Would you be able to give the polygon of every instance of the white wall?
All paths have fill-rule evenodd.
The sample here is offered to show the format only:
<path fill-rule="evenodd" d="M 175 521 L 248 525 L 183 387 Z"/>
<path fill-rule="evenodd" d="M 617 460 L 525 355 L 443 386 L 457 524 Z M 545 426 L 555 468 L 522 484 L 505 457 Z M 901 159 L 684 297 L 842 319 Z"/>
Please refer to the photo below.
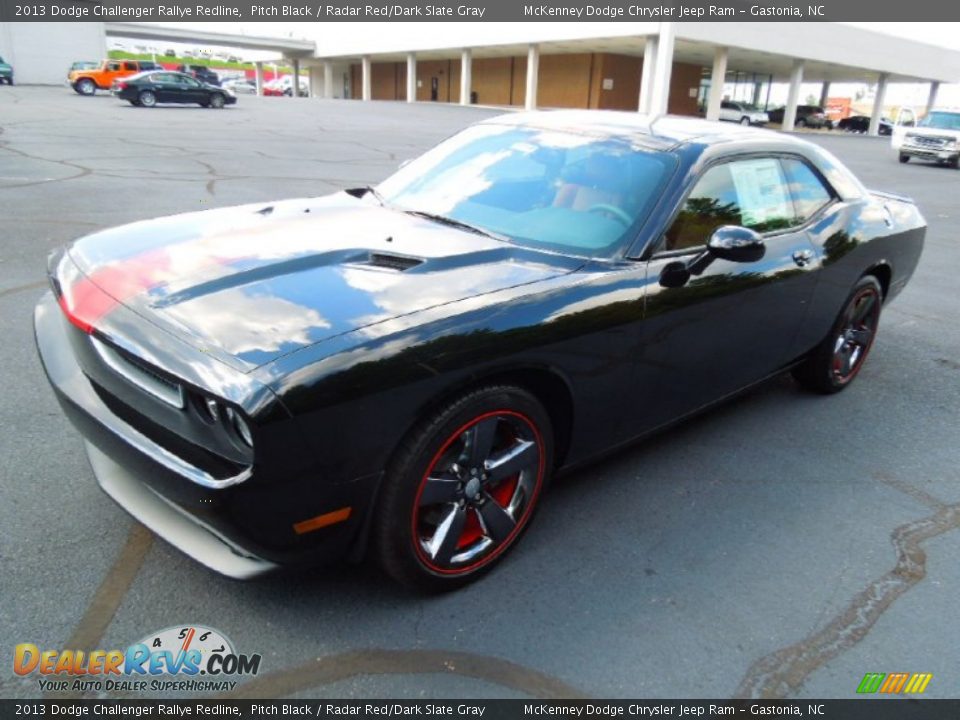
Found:
<path fill-rule="evenodd" d="M 106 40 L 103 23 L 60 23 L 56 22 L 34 23 L 0 23 L 0 55 L 14 67 L 14 79 L 17 84 L 61 84 L 65 82 L 68 69 L 72 62 L 83 60 L 100 61 L 106 57 Z"/>

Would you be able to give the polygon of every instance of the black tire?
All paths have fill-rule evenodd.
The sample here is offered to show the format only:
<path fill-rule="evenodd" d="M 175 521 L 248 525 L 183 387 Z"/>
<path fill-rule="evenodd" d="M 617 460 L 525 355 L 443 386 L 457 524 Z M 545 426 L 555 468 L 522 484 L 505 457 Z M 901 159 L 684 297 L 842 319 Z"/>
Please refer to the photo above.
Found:
<path fill-rule="evenodd" d="M 803 128 L 807 126 L 807 121 L 803 118 L 798 118 L 795 123 L 797 127 Z"/>
<path fill-rule="evenodd" d="M 156 106 L 157 102 L 156 94 L 152 91 L 148 90 L 142 90 L 138 96 L 138 103 L 143 107 L 152 108 Z"/>
<path fill-rule="evenodd" d="M 552 469 L 553 437 L 549 415 L 529 392 L 515 386 L 490 386 L 469 393 L 450 403 L 417 426 L 401 444 L 385 476 L 372 527 L 372 544 L 381 566 L 392 578 L 419 591 L 440 592 L 458 589 L 487 573 L 517 542 L 532 519 Z"/>
<path fill-rule="evenodd" d="M 797 382 L 806 389 L 823 394 L 830 394 L 842 391 L 853 382 L 866 360 L 873 345 L 879 325 L 883 296 L 882 288 L 876 277 L 868 274 L 859 280 L 852 290 L 828 335 L 792 373 Z"/>
<path fill-rule="evenodd" d="M 75 90 L 80 94 L 86 96 L 91 96 L 95 95 L 97 87 L 95 82 L 88 78 L 81 78 L 74 86 Z"/>
<path fill-rule="evenodd" d="M 740 125 L 747 126 L 751 125 L 751 121 L 750 121 L 749 117 L 743 116 L 740 121 Z"/>
<path fill-rule="evenodd" d="M 132 106 L 136 107 L 140 107 L 141 105 L 139 99 L 132 99 L 128 101 Z"/>
<path fill-rule="evenodd" d="M 910 156 L 903 153 L 899 153 L 899 162 L 903 164 L 904 163 L 908 163 L 910 159 Z"/>
<path fill-rule="evenodd" d="M 952 159 L 947 163 L 950 168 L 956 169 L 960 169 L 960 155 Z"/>
<path fill-rule="evenodd" d="M 214 109 L 222 109 L 225 104 L 225 100 L 224 96 L 220 93 L 213 93 L 210 98 L 209 102 L 209 106 Z"/>

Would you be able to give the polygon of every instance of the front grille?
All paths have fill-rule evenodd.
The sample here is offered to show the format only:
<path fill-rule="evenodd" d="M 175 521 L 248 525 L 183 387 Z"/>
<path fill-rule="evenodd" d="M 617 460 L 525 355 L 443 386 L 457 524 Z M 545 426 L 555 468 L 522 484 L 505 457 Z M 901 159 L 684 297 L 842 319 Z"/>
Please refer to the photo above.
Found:
<path fill-rule="evenodd" d="M 129 382 L 155 398 L 173 407 L 180 409 L 185 408 L 185 393 L 182 385 L 161 375 L 145 364 L 124 353 L 119 350 L 104 343 L 95 337 L 91 337 L 91 341 L 95 350 L 106 365 L 119 375 Z"/>
<path fill-rule="evenodd" d="M 234 477 L 247 467 L 232 461 L 181 437 L 167 428 L 152 420 L 136 409 L 128 405 L 95 382 L 91 382 L 93 389 L 113 414 L 141 434 L 182 460 L 218 479 Z"/>
<path fill-rule="evenodd" d="M 908 133 L 906 136 L 907 141 L 912 144 L 918 146 L 933 149 L 941 149 L 950 143 L 954 139 L 951 137 L 935 136 L 931 136 L 912 134 Z"/>

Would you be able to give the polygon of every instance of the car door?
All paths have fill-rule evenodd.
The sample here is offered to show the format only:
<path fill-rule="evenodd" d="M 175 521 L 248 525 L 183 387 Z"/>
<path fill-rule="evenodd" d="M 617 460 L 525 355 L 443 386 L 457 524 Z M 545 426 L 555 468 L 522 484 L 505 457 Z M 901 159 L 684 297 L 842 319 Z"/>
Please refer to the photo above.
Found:
<path fill-rule="evenodd" d="M 187 76 L 179 76 L 180 82 L 180 98 L 179 102 L 200 104 L 208 102 L 209 98 L 209 91 L 203 87 L 203 84 L 195 78 Z"/>
<path fill-rule="evenodd" d="M 644 316 L 634 379 L 634 430 L 640 433 L 702 407 L 775 372 L 793 359 L 798 335 L 816 283 L 819 258 L 804 228 L 812 205 L 800 213 L 788 186 L 794 168 L 785 166 L 781 157 L 749 155 L 717 162 L 703 170 L 647 262 Z M 717 227 L 733 225 L 749 228 L 760 234 L 766 247 L 762 258 L 752 262 L 736 262 L 708 256 L 705 245 Z M 699 257 L 692 274 L 677 273 Z"/>
<path fill-rule="evenodd" d="M 166 103 L 173 102 L 178 102 L 179 90 L 179 86 L 177 81 L 178 75 L 171 73 L 156 73 L 149 76 L 149 79 L 153 86 L 152 89 L 156 95 L 158 102 Z"/>
<path fill-rule="evenodd" d="M 111 88 L 113 84 L 113 82 L 123 76 L 122 65 L 119 61 L 109 61 L 106 64 L 100 83 L 102 87 Z"/>

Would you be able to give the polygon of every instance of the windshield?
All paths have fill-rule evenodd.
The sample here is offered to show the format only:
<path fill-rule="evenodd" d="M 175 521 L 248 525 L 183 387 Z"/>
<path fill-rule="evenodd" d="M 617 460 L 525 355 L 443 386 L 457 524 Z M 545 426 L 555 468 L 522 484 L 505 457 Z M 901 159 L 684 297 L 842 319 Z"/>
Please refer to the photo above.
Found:
<path fill-rule="evenodd" d="M 635 237 L 676 162 L 671 154 L 651 151 L 622 138 L 600 138 L 551 130 L 484 124 L 467 129 L 413 161 L 378 186 L 380 198 L 395 209 L 439 215 L 488 231 L 521 245 L 587 256 L 611 256 Z"/>
<path fill-rule="evenodd" d="M 938 129 L 956 130 L 960 131 L 960 113 L 937 111 L 932 111 L 920 122 L 920 126 Z"/>

